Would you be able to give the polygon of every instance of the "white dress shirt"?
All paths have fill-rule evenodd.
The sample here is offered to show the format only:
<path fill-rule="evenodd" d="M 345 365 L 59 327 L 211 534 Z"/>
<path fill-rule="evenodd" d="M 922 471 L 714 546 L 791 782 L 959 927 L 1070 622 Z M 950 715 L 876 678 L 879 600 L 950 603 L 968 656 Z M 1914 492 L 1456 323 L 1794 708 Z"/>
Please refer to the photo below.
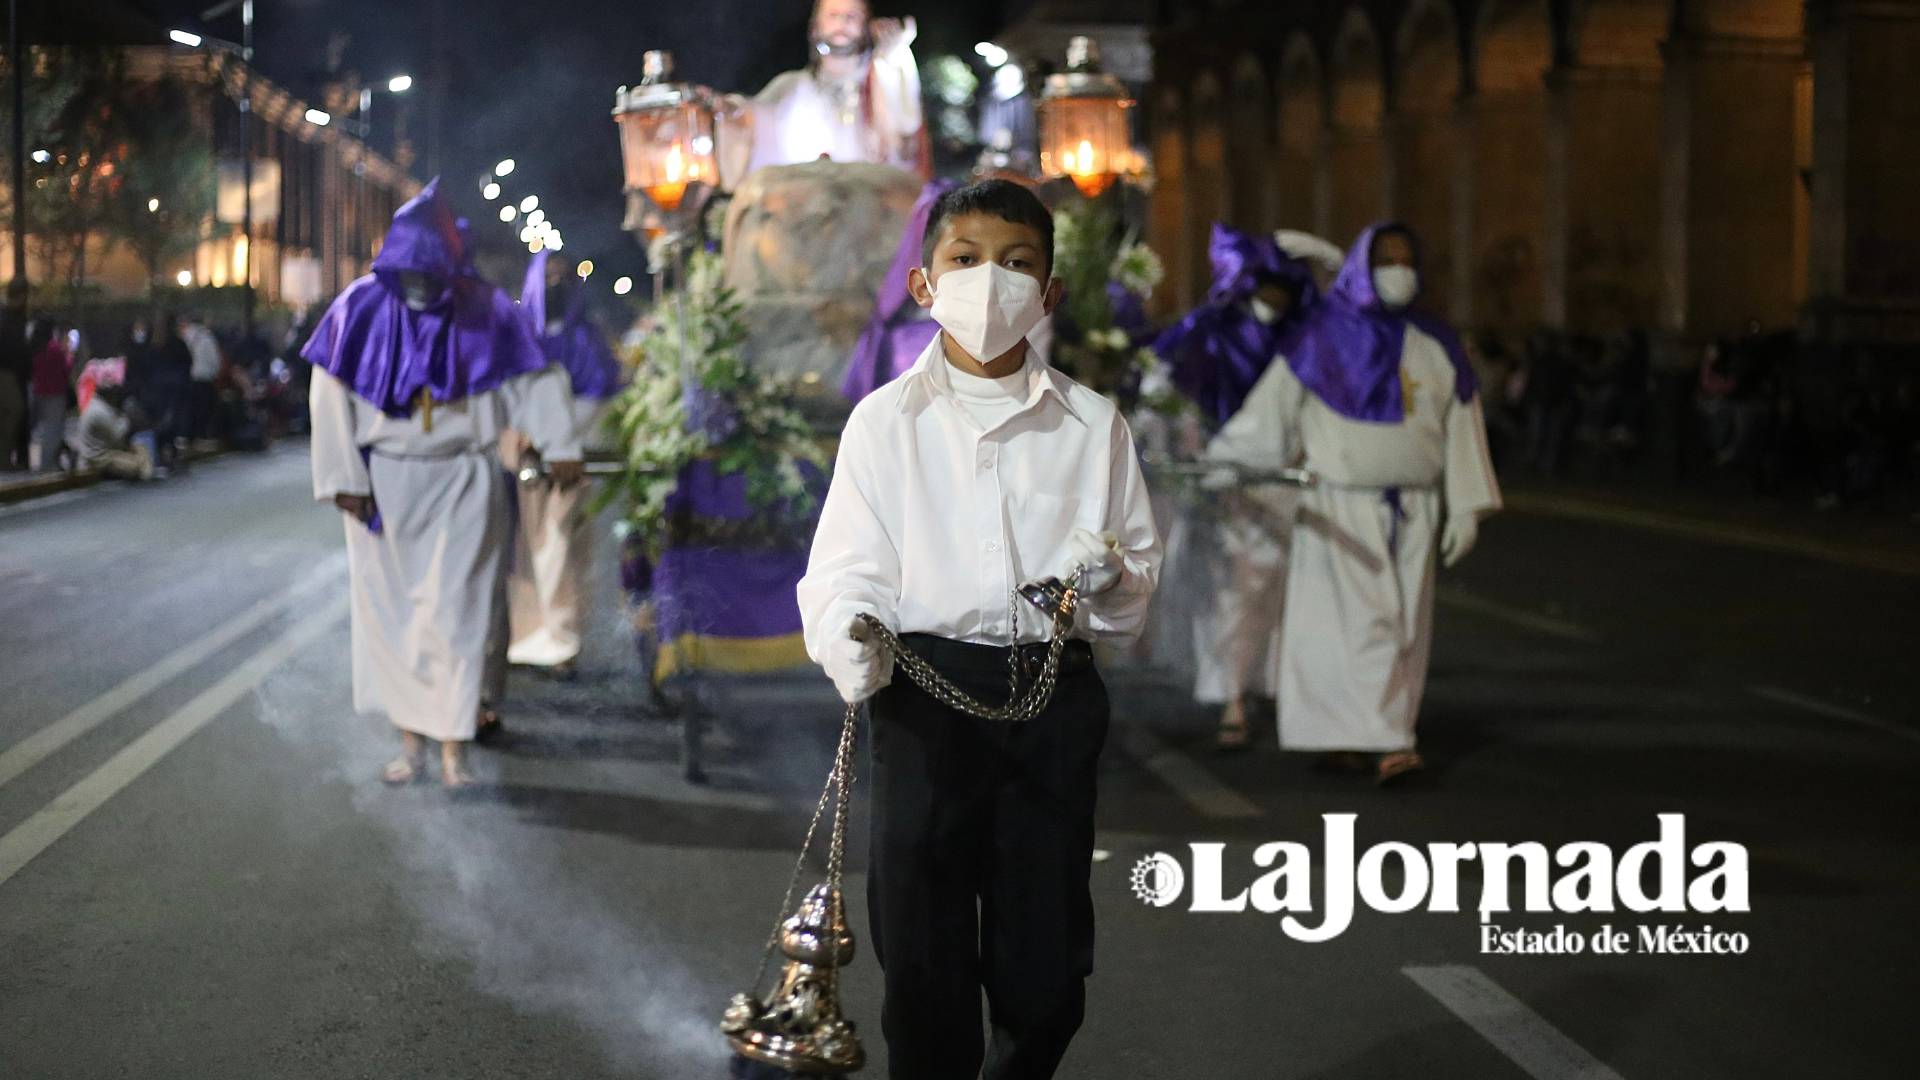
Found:
<path fill-rule="evenodd" d="M 805 575 L 796 588 L 807 649 L 817 662 L 829 637 L 845 635 L 857 614 L 871 614 L 898 633 L 920 632 L 972 643 L 1007 645 L 1010 639 L 1009 613 L 1017 611 L 1019 641 L 1043 641 L 1052 629 L 1041 613 L 1023 600 L 1009 602 L 1013 588 L 1024 582 L 1071 570 L 1067 541 L 1076 528 L 1116 534 L 1124 565 L 1119 583 L 1082 601 L 1073 633 L 1078 637 L 1125 642 L 1141 633 L 1162 556 L 1130 431 L 1113 404 L 1028 354 L 1018 408 L 985 424 L 958 402 L 939 334 L 908 372 L 861 400 L 847 422 Z"/>

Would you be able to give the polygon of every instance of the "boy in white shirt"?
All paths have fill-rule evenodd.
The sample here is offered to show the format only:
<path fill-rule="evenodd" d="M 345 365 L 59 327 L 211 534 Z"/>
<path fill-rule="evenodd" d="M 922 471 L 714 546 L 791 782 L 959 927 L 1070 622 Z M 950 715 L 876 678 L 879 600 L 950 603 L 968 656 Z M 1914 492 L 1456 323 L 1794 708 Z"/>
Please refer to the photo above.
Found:
<path fill-rule="evenodd" d="M 1139 635 L 1162 557 L 1129 428 L 1109 401 L 1049 368 L 1025 338 L 1061 298 L 1052 270 L 1052 217 L 1030 190 L 996 179 L 943 195 L 929 216 L 921 268 L 909 274 L 909 291 L 943 328 L 910 371 L 863 399 L 849 419 L 799 595 L 807 646 L 850 704 L 872 698 L 874 785 L 868 915 L 886 984 L 882 1023 L 894 1076 L 920 1080 L 1051 1077 L 1084 1015 L 1084 980 L 1092 965 L 1093 907 L 1089 889 L 1097 760 L 1107 732 L 1109 703 L 1089 642 L 1124 643 Z M 892 655 L 872 641 L 849 636 L 857 616 L 872 615 L 967 694 L 992 707 L 1007 700 L 1011 641 L 1028 685 L 1038 673 L 1051 623 L 1035 608 L 1013 596 L 1018 584 L 1051 575 L 1069 580 L 1078 566 L 1082 598 L 1051 702 L 1030 722 L 995 725 L 949 708 L 906 679 L 892 679 Z M 992 1043 L 982 1040 L 979 1000 L 985 987 Z"/>

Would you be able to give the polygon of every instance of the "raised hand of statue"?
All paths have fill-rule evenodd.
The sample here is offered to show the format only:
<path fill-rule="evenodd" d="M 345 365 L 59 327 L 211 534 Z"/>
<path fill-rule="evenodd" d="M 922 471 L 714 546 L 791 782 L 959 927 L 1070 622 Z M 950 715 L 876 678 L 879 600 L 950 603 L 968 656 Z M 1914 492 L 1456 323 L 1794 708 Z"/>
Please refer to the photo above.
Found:
<path fill-rule="evenodd" d="M 882 18 L 871 20 L 870 31 L 874 44 L 875 55 L 888 57 L 898 51 L 908 50 L 917 37 L 917 24 L 914 18 L 909 16 L 903 20 L 891 18 Z"/>

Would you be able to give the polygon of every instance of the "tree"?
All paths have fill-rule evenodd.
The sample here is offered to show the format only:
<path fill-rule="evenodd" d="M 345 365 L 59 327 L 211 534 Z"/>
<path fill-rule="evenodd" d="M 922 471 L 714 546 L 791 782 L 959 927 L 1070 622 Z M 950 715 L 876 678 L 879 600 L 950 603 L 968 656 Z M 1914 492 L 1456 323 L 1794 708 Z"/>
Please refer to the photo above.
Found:
<path fill-rule="evenodd" d="M 122 95 L 120 106 L 128 120 L 120 186 L 115 195 L 109 225 L 145 267 L 150 288 L 159 281 L 167 264 L 197 247 L 214 207 L 215 165 L 206 136 L 194 120 L 189 87 L 172 78 L 129 87 Z"/>

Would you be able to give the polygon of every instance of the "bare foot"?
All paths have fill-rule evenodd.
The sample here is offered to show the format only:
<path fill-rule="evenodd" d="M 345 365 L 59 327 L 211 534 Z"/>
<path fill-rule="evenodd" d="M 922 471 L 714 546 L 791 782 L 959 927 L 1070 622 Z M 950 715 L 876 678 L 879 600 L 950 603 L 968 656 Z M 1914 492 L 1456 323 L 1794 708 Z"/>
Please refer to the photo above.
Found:
<path fill-rule="evenodd" d="M 443 787 L 455 790 L 470 787 L 477 783 L 477 779 L 468 768 L 466 763 L 465 742 L 450 741 L 441 743 L 442 772 Z"/>
<path fill-rule="evenodd" d="M 1246 718 L 1242 699 L 1236 696 L 1225 705 L 1222 711 L 1216 736 L 1215 749 L 1222 751 L 1236 751 L 1246 749 L 1251 741 L 1251 734 Z"/>

